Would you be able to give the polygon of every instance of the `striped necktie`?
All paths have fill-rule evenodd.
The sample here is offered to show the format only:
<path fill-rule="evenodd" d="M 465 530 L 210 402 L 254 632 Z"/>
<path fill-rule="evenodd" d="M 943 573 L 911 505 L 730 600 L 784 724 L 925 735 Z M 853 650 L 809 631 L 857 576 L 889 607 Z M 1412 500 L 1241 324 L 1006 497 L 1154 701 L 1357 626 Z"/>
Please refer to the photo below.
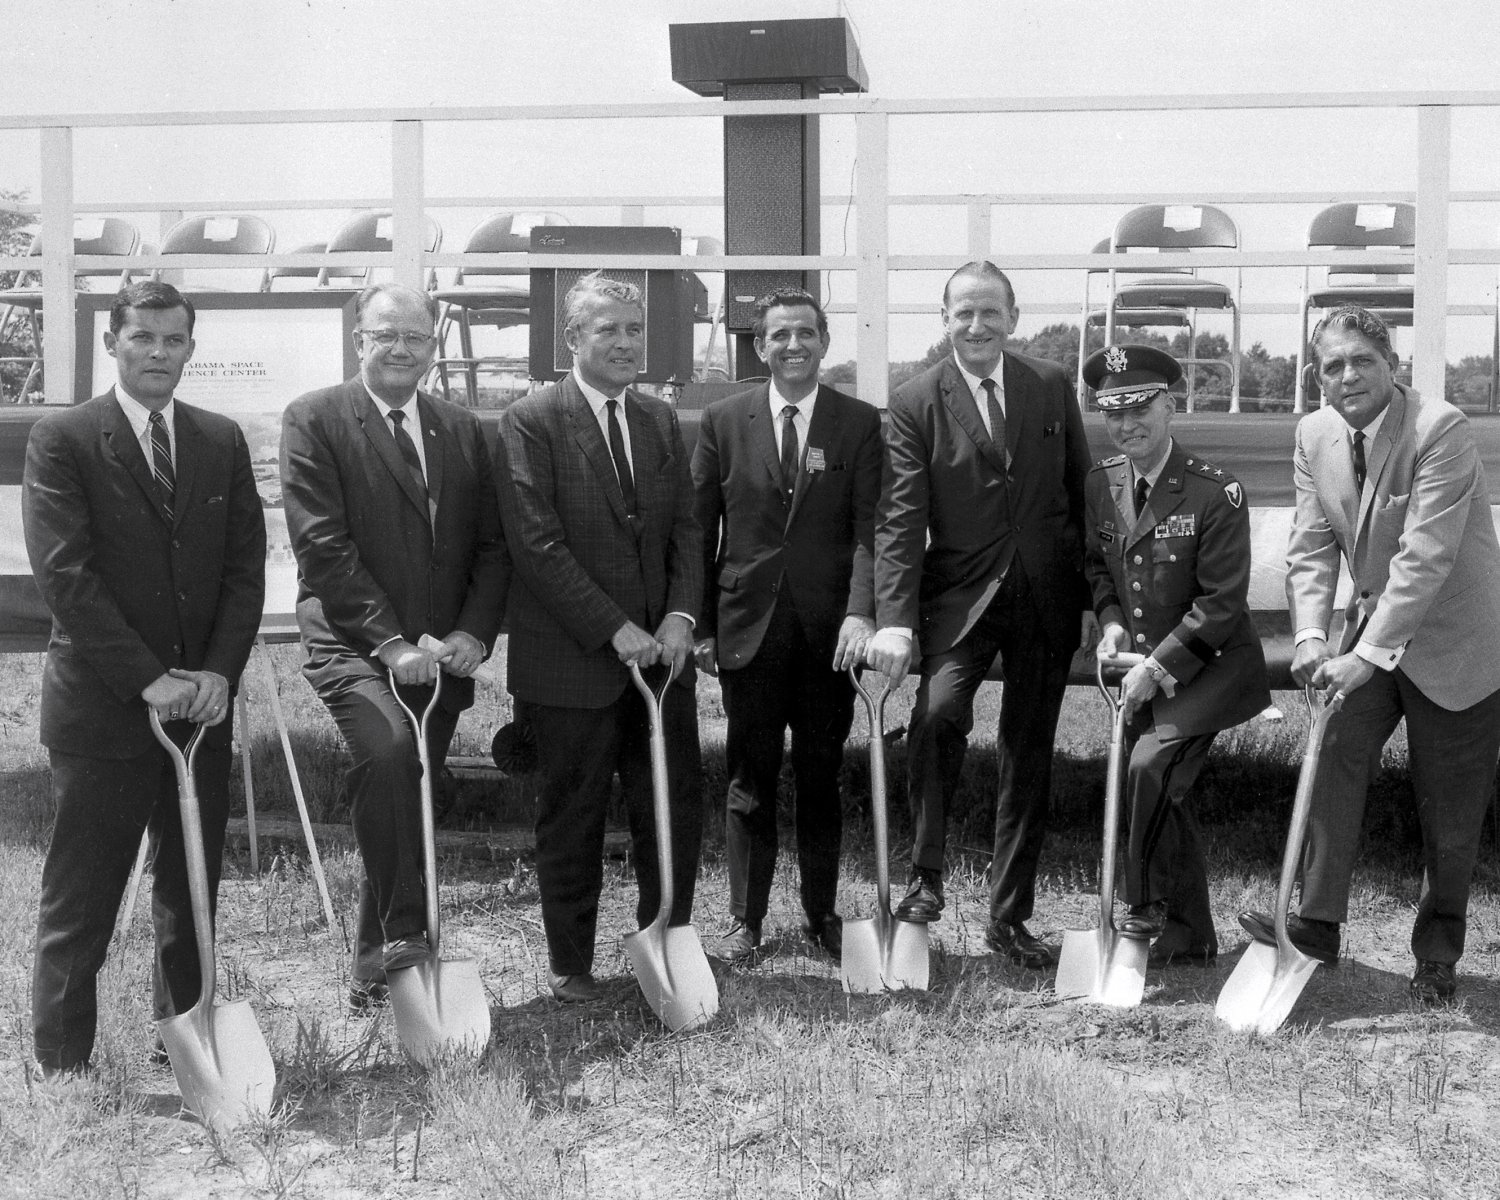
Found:
<path fill-rule="evenodd" d="M 160 491 L 164 510 L 169 520 L 174 517 L 175 485 L 175 472 L 172 459 L 170 440 L 162 414 L 158 411 L 150 413 L 149 428 L 152 451 L 153 474 Z"/>
<path fill-rule="evenodd" d="M 389 414 L 393 423 L 393 435 L 399 451 L 413 479 L 421 490 L 425 493 L 426 483 L 421 461 L 414 442 L 409 432 L 403 427 L 406 414 L 403 410 L 393 408 Z"/>

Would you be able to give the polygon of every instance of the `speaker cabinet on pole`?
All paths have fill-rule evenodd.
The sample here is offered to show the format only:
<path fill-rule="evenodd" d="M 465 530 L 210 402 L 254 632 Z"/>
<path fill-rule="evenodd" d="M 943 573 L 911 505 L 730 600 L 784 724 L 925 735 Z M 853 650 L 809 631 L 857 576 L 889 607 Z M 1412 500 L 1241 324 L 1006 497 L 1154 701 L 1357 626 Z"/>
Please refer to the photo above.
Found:
<path fill-rule="evenodd" d="M 815 99 L 825 91 L 865 91 L 869 84 L 849 23 L 843 17 L 774 21 L 745 21 L 670 25 L 672 79 L 695 93 L 731 101 Z M 820 248 L 821 203 L 818 117 L 812 115 L 727 116 L 724 134 L 725 251 L 729 254 L 819 254 Z M 819 271 L 728 271 L 725 283 L 725 325 L 736 340 L 735 376 L 741 378 L 759 371 L 748 336 L 754 317 L 755 300 L 778 287 L 801 287 L 819 296 Z"/>
<path fill-rule="evenodd" d="M 537 226 L 531 230 L 530 248 L 533 253 L 580 255 L 578 267 L 534 269 L 530 272 L 531 308 L 529 370 L 533 379 L 555 381 L 572 369 L 572 357 L 565 340 L 564 304 L 570 287 L 597 267 L 588 261 L 589 255 L 675 255 L 681 253 L 681 231 L 668 227 L 570 226 Z M 607 268 L 605 276 L 633 284 L 641 290 L 645 324 L 645 351 L 638 379 L 643 382 L 685 384 L 693 375 L 694 276 L 684 271 Z"/>

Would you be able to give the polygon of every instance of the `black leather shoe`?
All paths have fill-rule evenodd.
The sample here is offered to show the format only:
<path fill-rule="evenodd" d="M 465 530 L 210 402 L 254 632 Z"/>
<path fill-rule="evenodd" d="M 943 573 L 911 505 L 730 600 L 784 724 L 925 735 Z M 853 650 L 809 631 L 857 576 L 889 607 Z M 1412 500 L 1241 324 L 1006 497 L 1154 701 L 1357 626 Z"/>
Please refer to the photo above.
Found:
<path fill-rule="evenodd" d="M 568 975 L 559 975 L 549 971 L 549 983 L 551 992 L 556 999 L 564 1003 L 585 1003 L 600 1000 L 604 994 L 602 989 L 590 972 Z"/>
<path fill-rule="evenodd" d="M 1336 964 L 1340 955 L 1340 923 L 1302 917 L 1295 914 L 1289 914 L 1287 920 L 1289 938 L 1294 946 L 1308 956 L 1326 964 Z M 1266 913 L 1246 912 L 1239 915 L 1239 924 L 1255 940 L 1263 944 L 1275 946 L 1275 933 L 1274 918 Z"/>
<path fill-rule="evenodd" d="M 985 943 L 994 951 L 1025 967 L 1032 969 L 1044 969 L 1052 965 L 1053 957 L 1050 948 L 1030 933 L 1023 923 L 1012 923 L 993 919 L 986 928 Z"/>
<path fill-rule="evenodd" d="M 941 870 L 913 867 L 908 890 L 893 912 L 896 919 L 914 923 L 928 923 L 940 920 L 940 914 L 945 905 Z"/>
<path fill-rule="evenodd" d="M 150 1064 L 156 1068 L 167 1069 L 171 1067 L 170 1057 L 162 1039 L 158 1033 L 155 1039 L 153 1047 L 148 1057 Z"/>
<path fill-rule="evenodd" d="M 1117 924 L 1116 929 L 1119 935 L 1128 939 L 1144 941 L 1152 940 L 1160 936 L 1166 927 L 1168 912 L 1167 902 L 1158 900 L 1145 904 L 1132 906 L 1127 916 Z"/>
<path fill-rule="evenodd" d="M 752 965 L 757 956 L 761 942 L 761 928 L 759 924 L 752 924 L 736 916 L 729 930 L 721 940 L 719 947 L 719 957 L 728 964 L 743 965 Z"/>
<path fill-rule="evenodd" d="M 388 987 L 384 982 L 372 980 L 360 980 L 356 979 L 351 982 L 348 994 L 348 1006 L 351 1013 L 358 1016 L 373 1014 L 377 1010 L 385 1007 L 389 1001 Z"/>
<path fill-rule="evenodd" d="M 430 961 L 431 951 L 425 936 L 418 935 L 400 939 L 384 944 L 382 966 L 386 974 Z"/>
<path fill-rule="evenodd" d="M 803 924 L 803 933 L 830 956 L 836 964 L 841 962 L 842 944 L 842 918 L 832 911 L 809 917 Z"/>
<path fill-rule="evenodd" d="M 1429 1007 L 1445 1005 L 1452 1002 L 1456 992 L 1455 965 L 1427 960 L 1418 960 L 1415 972 L 1410 982 L 1411 995 L 1417 1001 Z"/>

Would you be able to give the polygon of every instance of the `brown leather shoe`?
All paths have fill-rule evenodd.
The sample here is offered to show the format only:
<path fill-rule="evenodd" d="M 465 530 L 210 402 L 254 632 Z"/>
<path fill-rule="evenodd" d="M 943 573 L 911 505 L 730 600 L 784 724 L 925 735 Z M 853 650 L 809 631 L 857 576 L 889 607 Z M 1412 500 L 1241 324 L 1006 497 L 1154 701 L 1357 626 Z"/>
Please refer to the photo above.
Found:
<path fill-rule="evenodd" d="M 1443 1006 L 1452 1002 L 1456 993 L 1455 965 L 1427 960 L 1418 960 L 1415 972 L 1410 982 L 1411 995 L 1418 1002 L 1428 1007 Z"/>
<path fill-rule="evenodd" d="M 603 990 L 590 972 L 568 975 L 560 975 L 549 971 L 549 984 L 554 997 L 564 1003 L 586 1003 L 596 1001 L 602 998 Z"/>
<path fill-rule="evenodd" d="M 1022 922 L 1012 923 L 993 919 L 986 929 L 985 940 L 990 949 L 1018 964 L 1031 969 L 1044 969 L 1052 965 L 1053 957 L 1050 948 L 1030 933 Z"/>
<path fill-rule="evenodd" d="M 760 925 L 747 922 L 743 918 L 735 917 L 730 928 L 721 940 L 718 949 L 718 955 L 723 961 L 732 965 L 752 966 L 757 958 L 762 937 Z"/>
<path fill-rule="evenodd" d="M 941 870 L 913 867 L 907 893 L 894 909 L 895 919 L 915 923 L 931 923 L 941 919 L 941 912 L 945 905 Z"/>
<path fill-rule="evenodd" d="M 813 916 L 809 916 L 803 925 L 803 931 L 806 937 L 826 952 L 836 964 L 841 962 L 842 944 L 842 918 L 832 911 Z"/>

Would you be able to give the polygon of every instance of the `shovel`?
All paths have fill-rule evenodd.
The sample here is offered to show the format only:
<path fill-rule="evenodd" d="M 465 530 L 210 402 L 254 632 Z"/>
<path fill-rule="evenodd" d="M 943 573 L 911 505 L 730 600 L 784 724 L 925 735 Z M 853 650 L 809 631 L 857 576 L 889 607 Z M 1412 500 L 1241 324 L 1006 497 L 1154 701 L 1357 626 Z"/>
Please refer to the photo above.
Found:
<path fill-rule="evenodd" d="M 1124 938 L 1116 930 L 1113 919 L 1116 853 L 1125 767 L 1126 707 L 1120 694 L 1105 683 L 1105 672 L 1128 669 L 1144 661 L 1143 655 L 1118 652 L 1113 658 L 1096 660 L 1097 684 L 1112 712 L 1112 733 L 1108 762 L 1100 878 L 1100 922 L 1096 931 L 1065 930 L 1054 989 L 1059 997 L 1078 998 L 1115 1007 L 1132 1007 L 1141 1003 L 1149 946 L 1148 941 Z"/>
<path fill-rule="evenodd" d="M 148 709 L 151 730 L 173 760 L 178 782 L 180 816 L 201 981 L 199 1001 L 188 1011 L 157 1022 L 157 1031 L 167 1052 L 185 1107 L 207 1125 L 223 1131 L 270 1112 L 276 1080 L 271 1054 L 247 999 L 216 1005 L 216 959 L 202 827 L 194 776 L 195 757 L 205 726 L 198 725 L 189 738 L 183 753 L 163 730 L 154 709 Z"/>
<path fill-rule="evenodd" d="M 851 667 L 848 672 L 855 688 L 863 700 L 868 713 L 871 780 L 871 807 L 874 830 L 877 904 L 873 918 L 845 921 L 843 928 L 841 979 L 847 993 L 867 993 L 906 989 L 926 990 L 929 979 L 928 933 L 926 924 L 895 920 L 890 905 L 887 799 L 883 712 L 891 687 L 889 678 L 881 672 L 875 695 L 863 684 L 858 667 Z"/>
<path fill-rule="evenodd" d="M 1311 685 L 1304 692 L 1311 722 L 1297 786 L 1288 837 L 1284 851 L 1274 913 L 1275 946 L 1252 941 L 1222 989 L 1216 1005 L 1216 1015 L 1235 1030 L 1253 1030 L 1263 1034 L 1273 1033 L 1284 1021 L 1319 963 L 1291 943 L 1287 928 L 1287 914 L 1310 815 L 1312 795 L 1328 720 L 1343 705 L 1343 693 L 1338 693 L 1326 704 Z"/>
<path fill-rule="evenodd" d="M 428 961 L 387 973 L 387 985 L 401 1045 L 413 1059 L 427 1067 L 457 1053 L 479 1056 L 488 1044 L 491 1030 L 490 1006 L 474 958 L 442 960 L 440 956 L 440 926 L 433 802 L 433 776 L 428 747 L 428 724 L 442 691 L 441 671 L 433 683 L 432 695 L 420 720 L 400 697 L 393 673 L 389 676 L 392 691 L 414 734 L 421 771 L 420 803 L 425 894 L 426 935 L 430 953 Z"/>
<path fill-rule="evenodd" d="M 658 691 L 645 681 L 636 663 L 630 663 L 631 680 L 645 699 L 648 712 L 655 826 L 661 900 L 656 917 L 646 928 L 624 935 L 624 946 L 647 1003 L 673 1032 L 694 1029 L 710 1021 L 720 1008 L 717 986 L 697 932 L 691 925 L 673 927 L 668 924 L 674 900 L 673 862 L 666 749 L 661 706 L 677 670 L 669 670 Z"/>

